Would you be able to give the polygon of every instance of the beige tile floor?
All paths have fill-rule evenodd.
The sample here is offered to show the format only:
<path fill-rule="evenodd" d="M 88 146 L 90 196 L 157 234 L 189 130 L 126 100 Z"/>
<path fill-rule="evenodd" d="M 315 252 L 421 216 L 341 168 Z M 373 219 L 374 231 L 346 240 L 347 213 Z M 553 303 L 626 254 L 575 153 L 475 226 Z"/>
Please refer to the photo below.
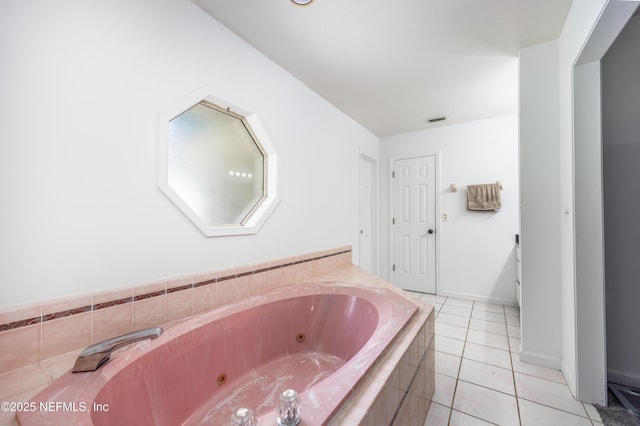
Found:
<path fill-rule="evenodd" d="M 529 425 L 536 426 L 603 425 L 595 408 L 589 404 L 584 404 L 574 399 L 560 371 L 524 363 L 519 360 L 520 328 L 519 309 L 515 307 L 418 293 L 410 294 L 436 306 L 435 334 L 436 366 L 436 390 L 425 426 L 453 425 Z"/>

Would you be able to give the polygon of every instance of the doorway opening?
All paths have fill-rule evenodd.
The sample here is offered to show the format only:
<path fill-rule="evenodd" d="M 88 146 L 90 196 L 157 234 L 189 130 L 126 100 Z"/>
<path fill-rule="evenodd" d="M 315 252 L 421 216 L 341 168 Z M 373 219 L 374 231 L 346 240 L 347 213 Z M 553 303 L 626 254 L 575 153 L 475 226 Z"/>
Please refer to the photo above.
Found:
<path fill-rule="evenodd" d="M 377 225 L 377 217 L 376 213 L 377 209 L 377 165 L 376 160 L 363 154 L 360 157 L 359 204 L 359 267 L 377 275 L 378 274 Z"/>
<path fill-rule="evenodd" d="M 601 64 L 603 58 L 628 22 L 640 1 L 614 1 L 608 3 L 601 15 L 574 66 L 573 83 L 574 145 L 573 149 L 574 171 L 575 298 L 576 366 L 576 395 L 579 400 L 607 406 L 607 380 L 611 378 L 608 348 L 614 335 L 608 334 L 610 323 L 605 305 L 609 296 L 611 281 L 607 273 L 607 290 L 605 294 L 605 234 L 610 232 L 606 228 L 606 213 L 607 193 L 606 185 L 607 176 L 603 174 L 603 138 L 607 136 L 603 129 L 603 80 Z"/>

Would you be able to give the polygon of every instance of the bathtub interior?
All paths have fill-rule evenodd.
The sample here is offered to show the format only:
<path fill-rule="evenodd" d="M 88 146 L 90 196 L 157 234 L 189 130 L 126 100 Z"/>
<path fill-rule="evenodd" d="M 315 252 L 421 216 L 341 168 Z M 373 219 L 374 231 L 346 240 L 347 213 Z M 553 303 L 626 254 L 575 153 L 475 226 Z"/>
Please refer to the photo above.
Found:
<path fill-rule="evenodd" d="M 126 366 L 107 381 L 94 399 L 98 403 L 119 408 L 108 412 L 92 412 L 92 420 L 95 425 L 128 424 L 228 424 L 232 410 L 241 406 L 251 407 L 258 416 L 275 409 L 280 392 L 290 387 L 304 393 L 337 371 L 364 347 L 374 334 L 379 321 L 379 314 L 375 305 L 362 297 L 344 294 L 315 294 L 276 301 L 242 311 L 193 329 L 161 344 Z"/>

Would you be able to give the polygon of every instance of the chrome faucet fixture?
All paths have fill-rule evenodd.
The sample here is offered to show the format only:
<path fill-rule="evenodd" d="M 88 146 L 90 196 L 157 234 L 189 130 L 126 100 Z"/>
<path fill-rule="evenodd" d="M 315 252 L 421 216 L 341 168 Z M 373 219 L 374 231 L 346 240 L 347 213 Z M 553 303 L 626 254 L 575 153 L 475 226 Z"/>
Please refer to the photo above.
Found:
<path fill-rule="evenodd" d="M 252 410 L 248 408 L 239 408 L 234 411 L 231 417 L 231 426 L 256 426 L 256 422 L 255 417 Z"/>
<path fill-rule="evenodd" d="M 162 334 L 163 329 L 159 327 L 154 327 L 130 333 L 94 344 L 84 349 L 77 358 L 72 371 L 75 373 L 80 372 L 95 371 L 106 362 L 110 359 L 111 353 L 117 349 L 131 344 L 141 340 L 149 339 L 154 340 Z"/>
<path fill-rule="evenodd" d="M 294 389 L 286 389 L 280 397 L 277 413 L 278 411 L 277 424 L 280 426 L 298 426 L 301 421 L 301 407 L 299 395 Z"/>

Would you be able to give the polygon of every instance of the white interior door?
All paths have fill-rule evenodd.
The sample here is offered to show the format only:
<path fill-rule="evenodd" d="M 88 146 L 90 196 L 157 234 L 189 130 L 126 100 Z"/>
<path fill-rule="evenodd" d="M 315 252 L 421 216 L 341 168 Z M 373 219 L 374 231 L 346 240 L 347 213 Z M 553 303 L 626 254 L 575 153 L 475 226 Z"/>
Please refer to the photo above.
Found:
<path fill-rule="evenodd" d="M 360 247 L 359 254 L 359 266 L 364 269 L 375 274 L 375 256 L 373 232 L 374 228 L 374 196 L 375 186 L 374 173 L 375 169 L 373 161 L 365 157 L 360 157 L 360 198 L 359 207 L 360 238 L 359 243 Z"/>
<path fill-rule="evenodd" d="M 436 276 L 435 271 L 435 229 L 436 222 L 435 213 L 435 156 L 425 156 L 394 161 L 392 178 L 393 182 L 393 217 L 392 222 L 394 238 L 394 251 L 393 282 L 398 286 L 404 289 L 428 293 L 435 293 Z"/>

